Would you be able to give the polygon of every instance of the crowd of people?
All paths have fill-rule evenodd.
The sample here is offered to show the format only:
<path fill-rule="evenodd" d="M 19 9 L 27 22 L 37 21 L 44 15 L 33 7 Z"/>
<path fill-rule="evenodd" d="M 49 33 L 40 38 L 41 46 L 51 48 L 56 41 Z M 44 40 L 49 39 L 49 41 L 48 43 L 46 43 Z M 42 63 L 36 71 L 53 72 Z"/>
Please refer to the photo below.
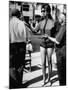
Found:
<path fill-rule="evenodd" d="M 23 85 L 22 82 L 23 74 L 23 70 L 25 63 L 26 46 L 27 42 L 30 41 L 31 37 L 29 33 L 27 33 L 28 30 L 33 32 L 37 34 L 40 31 L 41 38 L 42 42 L 40 44 L 41 61 L 42 65 L 43 81 L 43 86 L 48 82 L 50 82 L 52 84 L 50 80 L 51 75 L 52 71 L 52 56 L 54 49 L 55 49 L 57 60 L 57 65 L 59 80 L 60 85 L 66 85 L 66 15 L 64 13 L 60 13 L 58 17 L 58 24 L 56 24 L 56 23 L 53 19 L 51 15 L 51 9 L 49 4 L 45 4 L 41 6 L 43 7 L 41 9 L 42 17 L 44 17 L 40 20 L 35 27 L 32 26 L 32 22 L 30 22 L 30 28 L 28 28 L 26 23 L 25 22 L 21 20 L 21 14 L 19 10 L 18 9 L 14 9 L 11 14 L 11 17 L 9 23 L 10 27 L 9 25 L 9 35 L 10 51 L 10 64 L 9 69 L 10 67 L 9 71 L 10 76 L 9 80 L 10 86 L 9 88 L 14 88 L 21 87 Z M 46 80 L 46 58 L 48 62 L 48 77 Z M 13 72 L 15 73 L 13 77 L 12 75 L 12 71 Z M 57 31 L 58 28 L 58 33 Z"/>

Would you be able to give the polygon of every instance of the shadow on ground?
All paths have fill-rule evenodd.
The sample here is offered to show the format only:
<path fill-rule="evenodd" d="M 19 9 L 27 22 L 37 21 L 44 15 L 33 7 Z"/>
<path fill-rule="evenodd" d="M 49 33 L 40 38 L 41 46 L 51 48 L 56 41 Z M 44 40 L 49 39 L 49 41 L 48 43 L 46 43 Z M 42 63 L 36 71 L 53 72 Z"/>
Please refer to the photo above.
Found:
<path fill-rule="evenodd" d="M 34 78 L 30 80 L 25 83 L 24 83 L 22 88 L 26 88 L 32 84 L 36 83 L 40 81 L 42 81 L 43 77 L 42 75 L 39 76 Z M 51 75 L 51 77 L 52 79 L 53 78 L 52 80 L 51 78 L 51 85 L 52 84 L 56 82 L 57 80 L 58 82 L 58 77 L 56 77 L 54 78 L 53 77 L 57 75 L 57 71 L 53 71 Z M 35 66 L 33 66 L 32 69 L 32 71 L 35 71 L 41 69 L 39 67 Z M 48 76 L 48 75 L 47 73 L 46 76 L 46 80 Z M 47 83 L 46 82 L 46 84 L 47 84 Z"/>

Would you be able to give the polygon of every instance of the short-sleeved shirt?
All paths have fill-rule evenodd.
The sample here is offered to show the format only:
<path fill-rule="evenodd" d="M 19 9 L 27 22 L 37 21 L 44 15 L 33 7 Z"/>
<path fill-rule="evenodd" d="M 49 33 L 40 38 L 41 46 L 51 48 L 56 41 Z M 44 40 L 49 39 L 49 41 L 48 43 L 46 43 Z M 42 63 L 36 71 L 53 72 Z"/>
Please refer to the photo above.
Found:
<path fill-rule="evenodd" d="M 61 26 L 58 33 L 57 32 L 56 39 L 59 43 L 60 41 L 60 44 L 56 46 L 61 47 L 65 45 L 66 45 L 66 24 L 65 24 Z"/>
<path fill-rule="evenodd" d="M 10 21 L 9 25 L 10 23 L 9 30 L 10 43 L 22 42 L 26 42 L 26 33 L 25 26 L 24 22 L 15 17 L 13 17 Z"/>

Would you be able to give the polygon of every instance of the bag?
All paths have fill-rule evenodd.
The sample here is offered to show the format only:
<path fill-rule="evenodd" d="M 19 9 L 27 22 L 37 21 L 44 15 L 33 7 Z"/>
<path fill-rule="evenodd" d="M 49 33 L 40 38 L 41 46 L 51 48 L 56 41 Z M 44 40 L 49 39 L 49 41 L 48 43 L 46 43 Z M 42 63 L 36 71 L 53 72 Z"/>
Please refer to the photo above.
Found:
<path fill-rule="evenodd" d="M 32 44 L 30 43 L 26 45 L 26 49 L 27 51 L 31 51 L 32 53 L 33 49 Z"/>

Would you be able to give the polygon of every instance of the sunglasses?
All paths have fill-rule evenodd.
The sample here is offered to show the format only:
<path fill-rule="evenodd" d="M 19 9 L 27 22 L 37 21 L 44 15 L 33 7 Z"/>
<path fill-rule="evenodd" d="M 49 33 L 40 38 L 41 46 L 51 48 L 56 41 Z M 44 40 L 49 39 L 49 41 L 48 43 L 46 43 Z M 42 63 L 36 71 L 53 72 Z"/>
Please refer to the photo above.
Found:
<path fill-rule="evenodd" d="M 40 11 L 43 12 L 45 12 L 45 10 Z"/>

